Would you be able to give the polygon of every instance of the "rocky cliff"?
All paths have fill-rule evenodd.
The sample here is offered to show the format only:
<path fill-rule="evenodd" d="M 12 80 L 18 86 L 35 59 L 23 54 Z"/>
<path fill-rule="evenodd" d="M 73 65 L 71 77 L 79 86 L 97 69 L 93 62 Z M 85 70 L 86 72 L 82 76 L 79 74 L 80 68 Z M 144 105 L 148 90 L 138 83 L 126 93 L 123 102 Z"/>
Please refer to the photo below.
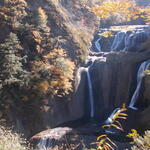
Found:
<path fill-rule="evenodd" d="M 123 103 L 126 104 L 128 116 L 126 120 L 119 120 L 123 127 L 124 131 L 129 132 L 133 128 L 139 131 L 143 131 L 145 129 L 150 129 L 149 120 L 150 119 L 148 115 L 150 110 L 149 99 L 149 72 L 144 77 L 144 72 L 139 72 L 143 74 L 138 74 L 140 65 L 145 61 L 150 60 L 150 51 L 149 46 L 144 44 L 142 47 L 136 49 L 135 47 L 137 44 L 137 39 L 139 42 L 139 39 L 143 41 L 143 39 L 139 38 L 139 34 L 134 34 L 135 36 L 133 41 L 128 50 L 117 51 L 107 52 L 91 52 L 89 56 L 88 63 L 82 67 L 78 71 L 78 82 L 74 99 L 68 103 L 68 111 L 64 113 L 67 116 L 66 121 L 75 120 L 59 125 L 60 127 L 65 126 L 69 126 L 73 125 L 72 128 L 55 128 L 51 130 L 46 130 L 32 137 L 31 140 L 33 142 L 37 142 L 39 147 L 41 146 L 48 147 L 57 147 L 59 142 L 66 145 L 66 141 L 62 137 L 69 137 L 70 140 L 75 136 L 77 137 L 75 141 L 70 141 L 73 147 L 79 145 L 76 149 L 81 149 L 84 144 L 79 141 L 78 143 L 78 139 L 83 138 L 87 148 L 89 147 L 88 142 L 94 140 L 94 138 L 97 134 L 110 133 L 110 137 L 111 137 L 118 141 L 124 140 L 124 136 L 120 134 L 120 131 L 115 131 L 115 135 L 111 134 L 113 132 L 114 134 L 114 129 L 107 130 L 101 129 L 99 124 L 104 124 L 105 120 L 109 117 L 110 120 L 110 115 L 114 110 L 115 108 L 119 108 Z M 141 84 L 139 89 L 137 98 L 135 102 L 135 108 L 138 110 L 133 109 L 133 107 L 130 108 L 130 103 L 138 83 L 137 75 L 142 76 Z M 123 149 L 129 145 L 117 143 L 119 149 Z M 84 121 L 92 123 L 88 126 L 83 126 L 83 131 L 81 125 Z M 59 131 L 59 140 L 55 137 L 57 130 Z M 91 106 L 91 100 L 92 100 L 95 106 Z M 78 119 L 81 117 L 80 122 L 78 125 Z M 97 125 L 93 124 L 93 122 L 97 122 Z M 91 116 L 91 111 L 95 111 L 93 112 Z M 87 71 L 89 71 L 89 76 L 87 72 Z M 63 116 L 61 113 L 59 116 Z M 135 49 L 133 51 L 133 46 Z M 132 41 L 130 37 L 130 41 Z M 91 95 L 93 98 L 91 99 Z M 48 144 L 52 144 L 51 146 Z M 119 41 L 116 42 L 119 43 Z M 60 135 L 63 134 L 63 136 Z"/>
<path fill-rule="evenodd" d="M 150 92 L 149 94 L 150 86 L 150 77 L 147 73 L 147 75 L 145 75 L 143 82 L 142 98 L 143 100 L 145 109 L 141 112 L 139 119 L 140 124 L 141 128 L 148 129 L 150 129 L 150 122 L 149 124 L 150 120 L 149 114 L 150 110 Z"/>

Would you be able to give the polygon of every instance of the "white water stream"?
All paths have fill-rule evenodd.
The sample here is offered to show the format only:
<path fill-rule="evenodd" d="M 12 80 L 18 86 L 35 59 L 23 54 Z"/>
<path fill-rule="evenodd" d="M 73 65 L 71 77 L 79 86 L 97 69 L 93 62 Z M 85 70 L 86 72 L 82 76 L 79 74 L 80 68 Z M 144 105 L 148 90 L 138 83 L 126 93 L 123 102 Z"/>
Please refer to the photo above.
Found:
<path fill-rule="evenodd" d="M 121 50 L 122 45 L 124 44 L 126 33 L 121 31 L 117 33 L 114 40 L 113 41 L 111 48 L 111 51 L 114 51 Z"/>
<path fill-rule="evenodd" d="M 142 82 L 143 77 L 144 75 L 144 71 L 148 69 L 150 65 L 150 61 L 146 61 L 142 63 L 139 68 L 137 75 L 137 86 L 133 95 L 131 101 L 129 105 L 129 108 L 136 109 L 137 109 L 135 106 L 135 104 L 137 100 L 139 95 Z"/>
<path fill-rule="evenodd" d="M 98 38 L 95 42 L 95 45 L 98 51 L 99 52 L 103 51 L 101 49 L 100 41 L 102 38 L 100 35 L 99 40 Z"/>
<path fill-rule="evenodd" d="M 134 29 L 136 30 L 130 30 L 128 33 L 126 30 L 118 31 L 113 41 L 110 49 L 112 50 L 110 51 L 116 51 L 121 50 L 128 51 L 129 48 L 135 45 L 135 41 L 136 42 L 138 41 L 140 42 L 136 44 L 139 44 L 143 40 L 142 35 L 144 33 L 146 37 L 146 34 L 143 32 L 144 28 L 147 28 L 147 26 L 138 26 Z M 137 75 L 137 86 L 134 92 L 128 107 L 134 109 L 138 109 L 135 106 L 137 100 L 139 95 L 140 90 L 143 77 L 144 71 L 148 69 L 150 65 L 150 60 L 142 63 L 139 68 Z M 116 108 L 111 114 L 105 122 L 105 123 L 109 123 L 111 122 L 114 115 L 120 108 Z M 101 35 L 95 42 L 95 47 L 96 45 L 97 50 L 102 51 L 104 51 L 101 49 L 100 40 L 102 39 Z M 91 81 L 90 76 L 88 73 L 89 79 Z M 93 100 L 93 98 L 89 98 L 92 100 Z M 139 34 L 140 35 L 142 36 L 140 38 Z M 91 104 L 93 105 L 92 101 Z M 138 39 L 137 36 L 139 36 Z M 137 41 L 136 41 L 136 37 L 137 39 Z M 124 48 L 121 47 L 125 46 L 124 47 Z M 90 87 L 91 89 L 93 88 L 91 87 Z"/>
<path fill-rule="evenodd" d="M 90 67 L 89 67 L 85 69 L 86 71 L 88 83 L 89 92 L 89 96 L 90 108 L 90 117 L 93 118 L 94 116 L 94 103 L 93 90 L 92 85 L 91 78 L 89 70 Z"/>

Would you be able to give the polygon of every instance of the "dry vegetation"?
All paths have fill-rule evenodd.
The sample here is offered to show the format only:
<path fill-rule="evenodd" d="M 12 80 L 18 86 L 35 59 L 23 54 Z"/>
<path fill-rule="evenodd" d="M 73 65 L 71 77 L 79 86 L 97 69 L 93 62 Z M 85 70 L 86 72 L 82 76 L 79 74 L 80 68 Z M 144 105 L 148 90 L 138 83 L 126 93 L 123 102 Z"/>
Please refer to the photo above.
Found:
<path fill-rule="evenodd" d="M 135 150 L 150 150 L 150 131 L 145 131 L 145 134 L 142 136 L 140 136 L 136 130 L 132 129 L 131 131 L 132 132 L 127 135 L 127 136 L 133 139 L 133 142 L 130 144 L 133 144 L 133 147 L 130 149 Z"/>
<path fill-rule="evenodd" d="M 28 145 L 25 139 L 21 138 L 22 137 L 18 134 L 13 132 L 12 130 L 0 125 L 0 150 L 31 150 L 31 149 Z"/>

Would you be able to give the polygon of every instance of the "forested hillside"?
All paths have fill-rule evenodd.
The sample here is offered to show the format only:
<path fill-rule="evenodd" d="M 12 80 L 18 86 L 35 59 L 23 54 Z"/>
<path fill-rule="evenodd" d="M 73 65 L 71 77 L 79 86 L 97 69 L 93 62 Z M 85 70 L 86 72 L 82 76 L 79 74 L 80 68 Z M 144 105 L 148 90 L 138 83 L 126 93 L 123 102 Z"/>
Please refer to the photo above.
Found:
<path fill-rule="evenodd" d="M 38 112 L 46 111 L 44 108 L 47 103 L 53 103 L 50 105 L 56 105 L 54 101 L 58 99 L 64 103 L 68 103 L 74 89 L 74 86 L 76 70 L 80 64 L 84 63 L 90 47 L 90 41 L 93 35 L 90 33 L 93 33 L 98 25 L 98 19 L 83 6 L 85 2 L 81 3 L 76 0 L 75 5 L 69 1 L 46 0 L 39 0 L 38 2 L 35 0 L 4 0 L 0 2 L 0 33 L 1 31 L 0 41 L 1 65 L 0 82 L 1 92 L 0 90 L 1 97 L 0 104 L 2 117 L 5 117 L 15 125 L 16 125 L 18 115 L 22 127 L 23 122 L 28 123 L 27 128 L 33 123 L 38 124 L 34 120 L 41 121 L 33 116 L 27 117 L 29 113 L 33 114 Z M 49 108 L 51 112 L 55 108 Z"/>

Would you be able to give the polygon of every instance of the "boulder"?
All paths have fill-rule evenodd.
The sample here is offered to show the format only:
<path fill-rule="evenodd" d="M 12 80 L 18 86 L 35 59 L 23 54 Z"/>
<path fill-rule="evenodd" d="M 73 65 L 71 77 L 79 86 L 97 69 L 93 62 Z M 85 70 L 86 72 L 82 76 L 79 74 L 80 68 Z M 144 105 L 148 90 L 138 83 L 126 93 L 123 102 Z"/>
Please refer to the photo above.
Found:
<path fill-rule="evenodd" d="M 30 142 L 32 142 L 35 146 L 38 149 L 42 150 L 45 148 L 52 150 L 58 149 L 59 150 L 72 150 L 70 149 L 77 150 L 86 149 L 95 148 L 96 145 L 92 145 L 89 143 L 96 142 L 96 137 L 101 134 L 105 134 L 101 132 L 100 131 L 99 126 L 88 125 L 84 125 L 75 129 L 67 127 L 62 127 L 46 130 L 39 133 L 30 138 Z M 129 148 L 130 146 L 129 144 L 125 143 L 120 143 L 115 141 L 115 142 L 118 147 L 118 149 L 122 149 Z"/>

